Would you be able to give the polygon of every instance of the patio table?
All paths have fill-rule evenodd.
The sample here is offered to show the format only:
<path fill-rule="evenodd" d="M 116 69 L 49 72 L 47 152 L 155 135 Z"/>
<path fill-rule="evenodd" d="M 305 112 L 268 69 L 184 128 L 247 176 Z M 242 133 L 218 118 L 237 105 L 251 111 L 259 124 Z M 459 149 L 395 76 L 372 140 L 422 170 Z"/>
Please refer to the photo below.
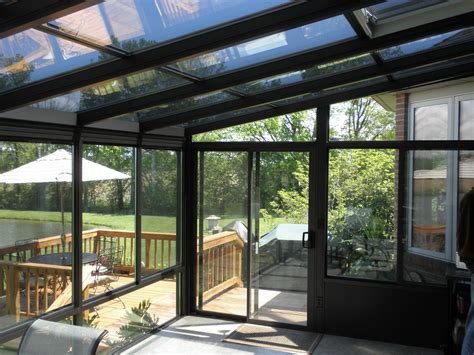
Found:
<path fill-rule="evenodd" d="M 37 255 L 28 259 L 29 262 L 36 263 L 55 265 L 68 266 L 72 266 L 72 252 L 65 252 L 63 253 L 54 253 L 41 255 Z M 96 262 L 98 258 L 97 254 L 93 253 L 82 253 L 82 264 L 90 264 Z"/>

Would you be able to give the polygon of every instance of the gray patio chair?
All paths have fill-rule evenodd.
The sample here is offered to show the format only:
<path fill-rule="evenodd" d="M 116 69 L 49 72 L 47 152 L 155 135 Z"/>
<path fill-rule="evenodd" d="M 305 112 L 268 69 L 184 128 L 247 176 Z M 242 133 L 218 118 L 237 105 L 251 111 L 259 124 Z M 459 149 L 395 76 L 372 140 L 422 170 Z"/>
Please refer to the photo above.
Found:
<path fill-rule="evenodd" d="M 38 319 L 31 324 L 22 337 L 18 351 L 18 355 L 61 355 L 65 354 L 84 355 L 90 355 L 95 354 L 99 344 L 102 339 L 106 335 L 107 331 L 93 328 L 76 326 Z"/>

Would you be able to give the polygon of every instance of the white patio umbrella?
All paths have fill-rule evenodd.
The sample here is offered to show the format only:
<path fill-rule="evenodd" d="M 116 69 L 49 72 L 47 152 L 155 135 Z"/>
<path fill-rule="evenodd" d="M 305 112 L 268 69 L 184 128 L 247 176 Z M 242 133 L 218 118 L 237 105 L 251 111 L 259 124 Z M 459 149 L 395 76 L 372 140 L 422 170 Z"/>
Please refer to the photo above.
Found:
<path fill-rule="evenodd" d="M 72 154 L 66 150 L 60 149 L 55 152 L 14 169 L 0 175 L 0 183 L 15 184 L 43 183 L 54 182 L 59 183 L 72 181 Z M 117 171 L 83 158 L 82 161 L 82 181 L 95 181 L 119 179 L 130 179 L 129 175 Z M 62 231 L 61 237 L 64 251 L 65 235 L 64 210 L 63 205 L 63 184 L 59 185 L 61 189 L 60 196 Z"/>

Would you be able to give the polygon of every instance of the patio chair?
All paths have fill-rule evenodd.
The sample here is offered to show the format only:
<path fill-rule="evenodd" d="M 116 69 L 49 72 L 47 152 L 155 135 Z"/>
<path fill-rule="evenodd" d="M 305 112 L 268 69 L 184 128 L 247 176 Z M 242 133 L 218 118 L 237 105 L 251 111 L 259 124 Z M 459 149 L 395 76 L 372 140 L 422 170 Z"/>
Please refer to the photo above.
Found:
<path fill-rule="evenodd" d="M 95 354 L 99 344 L 102 339 L 106 335 L 107 331 L 88 327 L 81 327 L 38 319 L 31 324 L 22 337 L 18 351 L 18 355 L 54 355 L 59 354 L 90 355 Z"/>

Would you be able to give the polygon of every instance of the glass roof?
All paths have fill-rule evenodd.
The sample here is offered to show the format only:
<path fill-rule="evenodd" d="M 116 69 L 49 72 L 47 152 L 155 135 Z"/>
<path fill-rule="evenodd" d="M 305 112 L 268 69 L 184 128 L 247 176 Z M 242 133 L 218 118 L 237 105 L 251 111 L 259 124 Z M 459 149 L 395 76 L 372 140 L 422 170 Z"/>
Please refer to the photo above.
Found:
<path fill-rule="evenodd" d="M 247 83 L 233 87 L 233 89 L 246 94 L 255 94 L 279 88 L 293 84 L 303 82 L 307 80 L 333 75 L 353 69 L 375 64 L 375 62 L 369 54 L 365 54 L 359 56 L 353 57 L 315 66 L 311 68 L 284 74 L 274 76 L 249 83 Z"/>
<path fill-rule="evenodd" d="M 167 116 L 178 113 L 190 111 L 199 108 L 235 99 L 238 97 L 223 91 L 217 91 L 215 92 L 179 100 L 130 113 L 128 114 L 117 116 L 124 120 L 135 122 L 145 122 L 149 120 Z"/>
<path fill-rule="evenodd" d="M 399 58 L 403 56 L 414 54 L 422 51 L 442 47 L 446 47 L 452 45 L 470 41 L 474 39 L 474 27 L 470 27 L 464 29 L 453 31 L 446 33 L 429 37 L 392 47 L 381 50 L 378 52 L 383 60 L 390 60 Z"/>
<path fill-rule="evenodd" d="M 186 73 L 202 78 L 213 76 L 232 70 L 238 69 L 273 59 L 311 49 L 328 45 L 355 37 L 356 33 L 343 15 L 331 18 L 260 38 L 223 49 L 192 57 L 179 61 L 171 66 Z"/>
<path fill-rule="evenodd" d="M 5 38 L 0 39 L 0 92 L 20 87 L 26 84 L 57 75 L 93 64 L 108 59 L 108 55 L 90 48 L 50 35 L 44 33 L 34 29 L 30 29 Z"/>
<path fill-rule="evenodd" d="M 146 94 L 151 94 L 190 83 L 190 81 L 184 79 L 157 69 L 153 69 L 140 72 L 106 81 L 71 92 L 70 93 L 46 100 L 32 105 L 34 107 L 69 112 L 77 112 L 97 108 L 101 106 L 112 104 Z"/>
<path fill-rule="evenodd" d="M 411 0 L 387 0 L 387 1 L 368 7 L 367 9 L 373 18 L 372 21 L 378 21 L 386 19 L 392 17 L 408 13 L 417 10 L 435 5 L 446 2 L 446 0 L 419 0 L 415 1 Z"/>
<path fill-rule="evenodd" d="M 292 0 L 157 0 L 108 0 L 99 4 L 49 22 L 47 25 L 78 37 L 92 41 L 100 45 L 116 47 L 131 52 L 217 26 L 281 6 L 292 2 Z"/>
<path fill-rule="evenodd" d="M 202 118 L 190 121 L 190 122 L 180 125 L 182 127 L 189 128 L 198 125 L 209 123 L 216 122 L 230 118 L 235 117 L 242 116 L 247 114 L 254 113 L 269 109 L 271 108 L 271 106 L 265 105 L 257 105 L 259 106 L 254 106 L 241 109 L 227 112 Z"/>
<path fill-rule="evenodd" d="M 409 77 L 415 75 L 421 74 L 451 67 L 456 67 L 462 65 L 474 65 L 474 55 L 468 55 L 462 57 L 448 60 L 432 64 L 422 66 L 397 72 L 393 74 L 394 79 L 400 79 Z"/>

